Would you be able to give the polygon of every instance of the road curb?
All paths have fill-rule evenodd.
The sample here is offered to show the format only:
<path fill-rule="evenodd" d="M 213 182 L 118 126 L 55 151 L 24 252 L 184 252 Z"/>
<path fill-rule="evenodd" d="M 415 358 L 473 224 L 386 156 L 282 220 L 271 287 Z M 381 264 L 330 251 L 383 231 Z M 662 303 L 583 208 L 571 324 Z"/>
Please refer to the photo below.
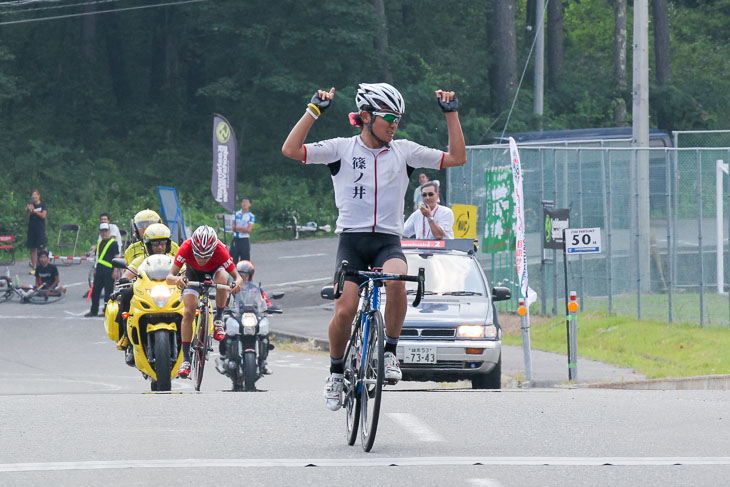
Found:
<path fill-rule="evenodd" d="M 672 378 L 650 379 L 639 381 L 614 382 L 606 383 L 584 384 L 578 384 L 577 387 L 615 389 L 638 390 L 730 390 L 730 375 L 708 375 L 683 378 Z"/>
<path fill-rule="evenodd" d="M 308 337 L 301 335 L 285 332 L 271 331 L 271 337 L 273 341 L 286 341 L 286 340 L 299 343 L 308 343 L 315 347 L 324 351 L 329 351 L 329 342 L 326 340 Z"/>

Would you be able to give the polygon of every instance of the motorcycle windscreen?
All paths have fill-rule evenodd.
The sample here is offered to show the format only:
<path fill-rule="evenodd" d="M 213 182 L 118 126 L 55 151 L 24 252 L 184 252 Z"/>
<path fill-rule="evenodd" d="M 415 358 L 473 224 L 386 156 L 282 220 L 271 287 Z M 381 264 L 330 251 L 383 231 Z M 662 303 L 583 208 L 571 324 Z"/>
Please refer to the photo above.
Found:
<path fill-rule="evenodd" d="M 243 312 L 244 308 L 252 308 L 257 313 L 263 313 L 266 309 L 266 305 L 261 295 L 261 291 L 259 287 L 251 282 L 244 282 L 241 289 L 241 292 L 236 295 L 236 302 L 239 313 Z"/>

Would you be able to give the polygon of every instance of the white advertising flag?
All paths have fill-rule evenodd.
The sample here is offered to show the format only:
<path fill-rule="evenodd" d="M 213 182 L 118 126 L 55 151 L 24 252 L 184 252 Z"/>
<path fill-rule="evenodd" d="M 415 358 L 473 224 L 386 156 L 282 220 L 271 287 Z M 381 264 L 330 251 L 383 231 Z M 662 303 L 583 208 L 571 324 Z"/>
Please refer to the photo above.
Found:
<path fill-rule="evenodd" d="M 527 300 L 528 296 L 528 275 L 526 258 L 525 239 L 524 207 L 523 184 L 523 175 L 518 151 L 516 143 L 514 139 L 510 136 L 509 141 L 511 165 L 513 178 L 515 211 L 515 225 L 514 230 L 516 242 L 515 244 L 516 248 L 515 254 L 516 260 L 516 266 L 521 293 L 521 297 Z"/>

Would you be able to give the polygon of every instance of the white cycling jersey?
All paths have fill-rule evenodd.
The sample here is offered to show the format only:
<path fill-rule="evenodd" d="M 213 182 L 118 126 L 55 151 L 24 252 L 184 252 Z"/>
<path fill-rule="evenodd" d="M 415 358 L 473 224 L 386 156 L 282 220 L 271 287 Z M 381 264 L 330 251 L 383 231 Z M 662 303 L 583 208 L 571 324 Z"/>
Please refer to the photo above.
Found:
<path fill-rule="evenodd" d="M 393 140 L 390 146 L 374 149 L 367 147 L 359 135 L 348 138 L 335 138 L 304 145 L 305 155 L 304 164 L 328 164 L 332 175 L 336 204 L 339 211 L 336 233 L 349 232 L 374 232 L 401 235 L 403 230 L 404 199 L 409 179 L 408 168 L 422 168 L 441 169 L 445 155 L 443 151 L 422 146 L 414 142 L 403 139 Z"/>

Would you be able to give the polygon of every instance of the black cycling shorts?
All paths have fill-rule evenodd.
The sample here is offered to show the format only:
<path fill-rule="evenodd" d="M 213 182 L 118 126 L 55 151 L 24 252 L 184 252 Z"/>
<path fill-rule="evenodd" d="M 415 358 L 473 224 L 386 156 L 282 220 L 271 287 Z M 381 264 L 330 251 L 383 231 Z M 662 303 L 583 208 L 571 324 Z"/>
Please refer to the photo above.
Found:
<path fill-rule="evenodd" d="M 335 271 L 335 282 L 337 278 L 337 270 L 343 260 L 348 260 L 348 270 L 366 271 L 370 268 L 381 268 L 385 262 L 392 258 L 397 258 L 407 262 L 402 250 L 399 236 L 391 234 L 364 232 L 356 233 L 341 233 L 339 239 Z M 360 284 L 366 279 L 347 275 L 346 280 Z"/>

